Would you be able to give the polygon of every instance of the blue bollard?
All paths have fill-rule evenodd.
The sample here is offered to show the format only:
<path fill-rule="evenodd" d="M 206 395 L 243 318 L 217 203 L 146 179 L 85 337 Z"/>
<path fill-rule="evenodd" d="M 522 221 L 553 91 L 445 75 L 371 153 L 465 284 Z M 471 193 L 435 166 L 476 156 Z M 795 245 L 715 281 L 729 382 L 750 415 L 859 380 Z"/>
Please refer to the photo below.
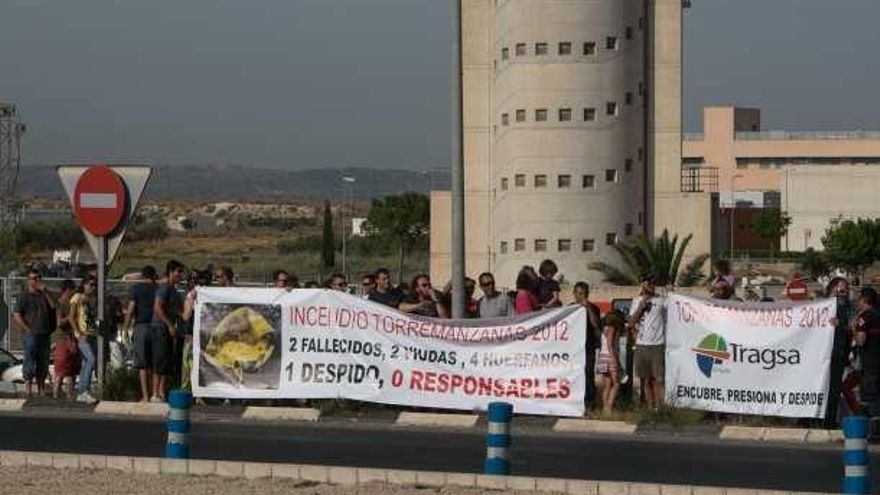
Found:
<path fill-rule="evenodd" d="M 512 404 L 501 402 L 494 402 L 489 404 L 488 411 L 488 430 L 486 438 L 487 448 L 487 453 L 484 466 L 484 473 L 488 475 L 506 475 L 510 474 L 509 457 L 510 435 L 510 425 L 513 409 Z"/>
<path fill-rule="evenodd" d="M 188 459 L 190 455 L 189 441 L 190 425 L 190 410 L 193 402 L 193 398 L 191 393 L 185 390 L 176 389 L 170 391 L 168 400 L 169 408 L 169 416 L 166 423 L 167 431 L 167 441 L 165 451 L 165 458 L 176 459 Z"/>
<path fill-rule="evenodd" d="M 845 445 L 843 454 L 844 474 L 842 493 L 847 494 L 870 494 L 870 480 L 868 474 L 868 448 L 869 418 L 862 416 L 850 416 L 843 419 L 843 429 Z"/>

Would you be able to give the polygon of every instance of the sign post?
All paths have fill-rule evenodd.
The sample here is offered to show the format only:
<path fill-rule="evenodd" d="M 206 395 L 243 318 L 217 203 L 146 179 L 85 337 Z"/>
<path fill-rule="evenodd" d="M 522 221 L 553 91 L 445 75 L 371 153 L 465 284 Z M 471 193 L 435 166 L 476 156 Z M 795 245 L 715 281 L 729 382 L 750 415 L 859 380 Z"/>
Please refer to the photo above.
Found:
<path fill-rule="evenodd" d="M 106 271 L 116 253 L 151 173 L 151 168 L 147 166 L 119 166 L 93 165 L 89 166 L 58 166 L 57 171 L 72 203 L 75 215 L 97 259 L 97 311 L 96 318 L 98 350 L 97 355 L 97 378 L 99 389 L 103 395 L 105 361 L 106 293 Z"/>

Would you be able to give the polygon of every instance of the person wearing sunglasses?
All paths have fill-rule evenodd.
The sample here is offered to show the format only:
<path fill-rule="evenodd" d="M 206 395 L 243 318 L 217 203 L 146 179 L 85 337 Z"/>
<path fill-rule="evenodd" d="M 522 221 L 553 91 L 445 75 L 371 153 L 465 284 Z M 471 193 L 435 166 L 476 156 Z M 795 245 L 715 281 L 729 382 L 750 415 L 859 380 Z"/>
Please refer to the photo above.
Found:
<path fill-rule="evenodd" d="M 478 280 L 480 288 L 484 295 L 478 300 L 478 313 L 480 318 L 488 318 L 514 316 L 514 311 L 513 304 L 508 295 L 497 290 L 493 273 L 485 272 L 479 275 Z"/>
<path fill-rule="evenodd" d="M 361 298 L 368 301 L 370 293 L 376 289 L 376 283 L 375 278 L 373 274 L 364 274 L 361 279 L 361 285 L 360 290 Z"/>
<path fill-rule="evenodd" d="M 26 383 L 26 393 L 29 398 L 32 394 L 33 385 L 35 381 L 38 395 L 43 395 L 45 391 L 45 383 L 49 369 L 49 355 L 51 346 L 50 335 L 53 330 L 55 303 L 52 297 L 46 290 L 39 272 L 32 270 L 27 273 L 26 291 L 20 298 L 13 316 L 15 321 L 23 331 L 23 377 Z"/>
<path fill-rule="evenodd" d="M 298 281 L 296 277 L 291 275 L 285 270 L 281 269 L 273 271 L 273 280 L 275 288 L 283 289 L 298 288 Z"/>
<path fill-rule="evenodd" d="M 403 312 L 422 316 L 433 317 L 446 317 L 440 313 L 441 307 L 438 303 L 438 297 L 432 286 L 429 276 L 425 274 L 421 274 L 413 277 L 411 288 L 411 295 L 407 301 L 400 303 L 399 309 Z"/>

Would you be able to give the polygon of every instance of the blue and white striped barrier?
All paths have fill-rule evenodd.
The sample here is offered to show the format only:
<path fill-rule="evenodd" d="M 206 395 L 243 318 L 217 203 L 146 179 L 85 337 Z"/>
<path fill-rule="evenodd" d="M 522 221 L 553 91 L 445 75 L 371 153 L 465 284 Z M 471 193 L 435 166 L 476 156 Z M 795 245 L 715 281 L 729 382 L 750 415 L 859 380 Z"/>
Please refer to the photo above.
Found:
<path fill-rule="evenodd" d="M 486 437 L 487 447 L 487 453 L 484 466 L 484 473 L 490 475 L 506 475 L 510 473 L 509 457 L 510 435 L 510 425 L 513 409 L 512 404 L 501 402 L 494 402 L 489 404 L 488 411 L 488 432 Z"/>
<path fill-rule="evenodd" d="M 870 480 L 868 474 L 868 450 L 869 418 L 862 416 L 850 416 L 843 419 L 843 427 L 845 449 L 843 454 L 844 474 L 842 493 L 847 494 L 870 494 Z"/>
<path fill-rule="evenodd" d="M 170 391 L 168 400 L 169 408 L 169 416 L 166 423 L 167 427 L 167 441 L 165 451 L 165 458 L 178 459 L 188 459 L 190 455 L 189 440 L 190 426 L 190 411 L 193 401 L 192 393 L 179 389 Z"/>

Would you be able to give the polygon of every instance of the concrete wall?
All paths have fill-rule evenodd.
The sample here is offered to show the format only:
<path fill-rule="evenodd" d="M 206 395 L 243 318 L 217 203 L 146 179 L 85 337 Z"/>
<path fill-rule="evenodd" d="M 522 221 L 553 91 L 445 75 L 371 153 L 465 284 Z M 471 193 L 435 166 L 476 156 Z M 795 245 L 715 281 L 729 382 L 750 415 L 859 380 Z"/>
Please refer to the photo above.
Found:
<path fill-rule="evenodd" d="M 880 217 L 880 203 L 876 199 L 877 191 L 880 191 L 880 167 L 874 166 L 837 166 L 786 167 L 783 171 L 782 196 L 782 207 L 792 218 L 788 236 L 782 240 L 783 249 L 801 251 L 809 247 L 821 249 L 821 239 L 825 232 L 837 219 L 876 218 Z"/>

